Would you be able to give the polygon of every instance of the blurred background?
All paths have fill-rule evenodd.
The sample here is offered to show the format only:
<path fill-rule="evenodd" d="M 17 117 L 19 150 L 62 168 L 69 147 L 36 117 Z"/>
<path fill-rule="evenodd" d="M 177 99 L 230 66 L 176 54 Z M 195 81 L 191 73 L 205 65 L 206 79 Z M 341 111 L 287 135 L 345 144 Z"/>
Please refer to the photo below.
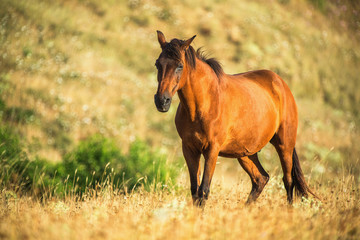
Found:
<path fill-rule="evenodd" d="M 184 176 L 178 181 L 187 181 L 187 172 L 181 150 L 181 143 L 175 128 L 174 117 L 179 100 L 176 96 L 169 112 L 165 114 L 158 113 L 153 102 L 153 96 L 157 88 L 155 61 L 160 53 L 155 30 L 161 30 L 169 41 L 173 38 L 186 39 L 196 34 L 193 44 L 195 48 L 203 47 L 207 52 L 221 62 L 226 73 L 230 74 L 259 69 L 268 69 L 277 73 L 287 82 L 295 97 L 299 108 L 299 123 L 297 147 L 305 175 L 314 183 L 339 180 L 342 176 L 352 174 L 356 182 L 360 181 L 359 157 L 360 87 L 360 2 L 347 0 L 257 0 L 253 1 L 237 0 L 178 1 L 172 0 L 108 0 L 104 1 L 88 0 L 0 0 L 0 113 L 1 123 L 0 144 L 1 184 L 6 186 L 23 184 L 25 188 L 34 191 L 35 186 L 42 188 L 59 176 L 61 182 L 79 176 L 78 182 L 87 185 L 91 177 L 100 179 L 104 171 L 124 173 L 131 178 L 129 187 L 133 187 L 140 181 L 162 181 L 163 187 L 169 178 L 174 183 L 180 173 Z M 241 178 L 248 178 L 236 161 L 229 159 L 219 159 L 215 177 L 224 181 L 237 181 Z M 277 153 L 268 145 L 260 154 L 261 161 L 271 176 L 282 175 Z"/>

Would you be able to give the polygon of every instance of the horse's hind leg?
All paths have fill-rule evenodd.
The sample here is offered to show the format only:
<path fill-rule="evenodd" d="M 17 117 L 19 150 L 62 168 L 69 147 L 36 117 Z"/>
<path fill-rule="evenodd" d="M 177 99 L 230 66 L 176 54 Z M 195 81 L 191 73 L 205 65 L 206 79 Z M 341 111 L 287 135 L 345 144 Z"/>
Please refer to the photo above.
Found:
<path fill-rule="evenodd" d="M 263 168 L 258 159 L 257 153 L 255 154 L 250 156 L 246 156 L 239 158 L 238 159 L 239 163 L 248 174 L 250 176 L 252 183 L 252 189 L 250 193 L 246 203 L 248 204 L 255 201 L 258 198 L 269 179 L 269 175 L 268 174 Z"/>
<path fill-rule="evenodd" d="M 284 175 L 283 178 L 284 185 L 287 193 L 287 199 L 290 204 L 293 202 L 293 190 L 295 185 L 293 181 L 292 174 L 293 161 L 292 156 L 294 149 L 295 145 L 296 133 L 296 129 L 293 131 L 289 131 L 292 129 L 285 130 L 284 128 L 280 127 L 279 131 L 274 136 L 270 142 L 276 149 L 280 159 L 283 172 Z"/>

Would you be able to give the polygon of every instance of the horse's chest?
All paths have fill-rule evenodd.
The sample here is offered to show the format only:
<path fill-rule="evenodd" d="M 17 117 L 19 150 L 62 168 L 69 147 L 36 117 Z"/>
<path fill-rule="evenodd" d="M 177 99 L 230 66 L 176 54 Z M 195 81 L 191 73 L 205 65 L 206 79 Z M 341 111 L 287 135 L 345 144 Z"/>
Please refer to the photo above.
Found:
<path fill-rule="evenodd" d="M 182 119 L 181 121 L 176 121 L 176 126 L 178 133 L 181 138 L 183 142 L 189 145 L 193 145 L 195 147 L 199 149 L 202 149 L 206 147 L 207 143 L 208 137 L 206 133 L 201 127 L 202 125 L 197 122 L 193 122 L 186 120 Z"/>
<path fill-rule="evenodd" d="M 180 137 L 185 144 L 193 146 L 201 151 L 205 149 L 209 146 L 209 140 L 215 140 L 214 134 L 218 132 L 215 131 L 216 127 L 213 127 L 214 123 L 209 123 L 209 121 L 206 121 L 200 117 L 196 117 L 196 119 L 192 120 L 187 111 L 179 106 L 177 114 L 175 120 L 176 127 Z"/>
<path fill-rule="evenodd" d="M 197 146 L 199 148 L 205 148 L 207 144 L 207 136 L 203 133 L 199 131 L 195 131 L 193 134 L 189 134 L 188 139 L 193 142 L 195 146 Z"/>
<path fill-rule="evenodd" d="M 178 126 L 178 132 L 183 142 L 193 145 L 200 149 L 200 148 L 204 148 L 206 144 L 208 138 L 205 132 L 197 126 L 193 126 L 192 124 L 188 124 L 186 125 L 180 126 L 180 129 Z"/>

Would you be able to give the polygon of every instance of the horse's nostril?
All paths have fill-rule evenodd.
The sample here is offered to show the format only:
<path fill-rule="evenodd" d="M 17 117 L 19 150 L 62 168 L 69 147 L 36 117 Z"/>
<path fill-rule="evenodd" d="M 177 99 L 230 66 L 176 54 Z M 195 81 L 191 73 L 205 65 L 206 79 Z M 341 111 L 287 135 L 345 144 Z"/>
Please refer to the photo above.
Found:
<path fill-rule="evenodd" d="M 171 99 L 169 98 L 165 98 L 164 100 L 164 104 L 166 104 L 170 103 Z"/>
<path fill-rule="evenodd" d="M 171 102 L 171 98 L 166 96 L 163 96 L 161 100 L 162 104 L 165 105 L 169 104 Z"/>

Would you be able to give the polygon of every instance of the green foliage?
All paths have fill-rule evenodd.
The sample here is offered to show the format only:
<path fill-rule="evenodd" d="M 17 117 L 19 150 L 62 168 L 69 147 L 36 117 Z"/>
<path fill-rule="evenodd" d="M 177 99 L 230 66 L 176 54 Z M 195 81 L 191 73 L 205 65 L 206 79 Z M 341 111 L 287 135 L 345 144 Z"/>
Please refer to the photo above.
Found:
<path fill-rule="evenodd" d="M 123 155 L 114 142 L 101 136 L 96 135 L 80 143 L 78 147 L 66 155 L 63 163 L 58 165 L 58 175 L 64 178 L 74 179 L 72 185 L 76 187 L 79 191 L 84 191 L 88 188 L 95 188 L 100 185 L 109 184 L 116 188 L 122 187 L 125 191 L 133 189 L 138 186 L 143 185 L 149 191 L 151 187 L 160 185 L 173 184 L 177 175 L 174 168 L 167 165 L 166 156 L 155 151 L 152 151 L 148 145 L 141 141 L 137 140 L 131 144 L 128 155 Z"/>
<path fill-rule="evenodd" d="M 20 192 L 30 193 L 41 197 L 54 195 L 64 196 L 70 193 L 84 193 L 90 190 L 96 190 L 108 187 L 125 191 L 130 191 L 139 186 L 144 186 L 145 190 L 150 190 L 173 185 L 177 175 L 175 168 L 167 164 L 165 155 L 151 149 L 145 142 L 138 140 L 132 143 L 128 154 L 125 156 L 112 140 L 96 135 L 80 143 L 75 149 L 64 156 L 64 161 L 57 164 L 53 164 L 43 159 L 36 159 L 32 162 L 23 150 L 18 135 L 5 126 L 0 129 L 0 186 Z"/>
<path fill-rule="evenodd" d="M 155 151 L 152 151 L 146 143 L 139 140 L 137 140 L 131 144 L 130 148 L 129 153 L 126 158 L 126 161 L 122 163 L 122 171 L 126 179 L 128 179 L 128 186 L 132 188 L 138 184 L 143 182 L 139 182 L 140 179 L 144 179 L 143 183 L 148 191 L 149 187 L 153 187 L 157 188 L 160 183 L 161 188 L 167 185 L 165 184 L 174 184 L 174 181 L 177 175 L 176 169 L 167 164 L 167 159 L 165 155 Z"/>
<path fill-rule="evenodd" d="M 56 119 L 55 120 L 48 123 L 43 126 L 46 133 L 50 140 L 50 144 L 55 148 L 59 150 L 65 155 L 66 151 L 72 143 L 72 139 L 66 134 L 68 133 L 70 128 L 70 124 L 68 123 L 67 119 L 61 116 Z"/>
<path fill-rule="evenodd" d="M 72 185 L 78 187 L 79 191 L 83 191 L 88 187 L 95 187 L 109 177 L 109 167 L 112 168 L 117 167 L 119 162 L 123 161 L 123 156 L 120 151 L 113 142 L 100 136 L 95 136 L 80 143 L 78 147 L 71 152 L 65 155 L 63 163 L 58 165 L 58 173 L 60 177 L 65 178 L 69 175 L 70 179 L 74 179 Z M 118 174 L 116 177 L 116 183 L 120 179 Z"/>
<path fill-rule="evenodd" d="M 0 153 L 1 159 L 9 158 L 10 159 L 14 158 L 21 154 L 21 147 L 20 145 L 18 136 L 9 128 L 3 126 L 1 127 L 0 128 Z"/>
<path fill-rule="evenodd" d="M 31 123 L 35 121 L 36 117 L 36 112 L 32 109 L 23 108 L 19 107 L 12 107 L 8 108 L 4 108 L 2 112 L 3 120 L 11 122 L 23 124 L 24 123 Z M 0 110 L 1 112 L 1 108 Z"/>
<path fill-rule="evenodd" d="M 0 129 L 0 186 L 18 191 L 31 192 L 37 195 L 44 192 L 48 189 L 52 187 L 53 183 L 52 179 L 55 168 L 51 164 L 44 160 L 37 159 L 34 161 L 29 160 L 25 152 L 23 152 L 21 143 L 18 135 L 9 128 L 3 125 Z"/>
<path fill-rule="evenodd" d="M 325 12 L 327 5 L 327 1 L 325 0 L 308 0 L 309 2 L 322 12 Z"/>
<path fill-rule="evenodd" d="M 28 47 L 24 47 L 23 50 L 23 56 L 26 57 L 31 57 L 32 54 L 32 50 Z"/>

